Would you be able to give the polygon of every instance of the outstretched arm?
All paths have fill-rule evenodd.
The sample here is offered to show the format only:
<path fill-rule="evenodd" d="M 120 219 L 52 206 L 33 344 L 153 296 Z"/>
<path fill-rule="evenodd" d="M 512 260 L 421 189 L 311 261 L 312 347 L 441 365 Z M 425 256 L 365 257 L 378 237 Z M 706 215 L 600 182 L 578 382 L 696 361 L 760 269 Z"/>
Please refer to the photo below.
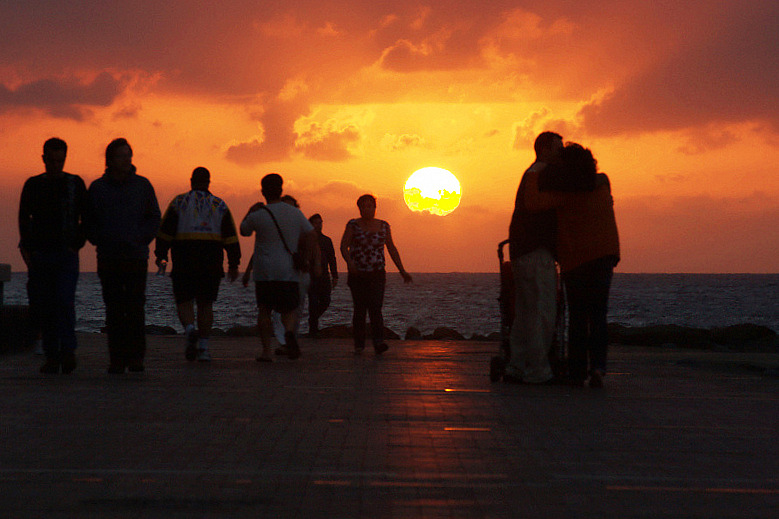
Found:
<path fill-rule="evenodd" d="M 404 268 L 401 260 L 400 255 L 392 239 L 391 230 L 390 232 L 389 224 L 387 224 L 386 246 L 389 254 L 404 280 L 405 283 L 409 283 L 412 282 L 412 278 L 410 274 L 406 272 Z"/>
<path fill-rule="evenodd" d="M 353 265 L 350 254 L 350 249 L 353 236 L 353 232 L 349 224 L 347 224 L 343 235 L 340 244 L 340 250 L 343 257 L 346 263 L 348 271 L 353 271 Z"/>

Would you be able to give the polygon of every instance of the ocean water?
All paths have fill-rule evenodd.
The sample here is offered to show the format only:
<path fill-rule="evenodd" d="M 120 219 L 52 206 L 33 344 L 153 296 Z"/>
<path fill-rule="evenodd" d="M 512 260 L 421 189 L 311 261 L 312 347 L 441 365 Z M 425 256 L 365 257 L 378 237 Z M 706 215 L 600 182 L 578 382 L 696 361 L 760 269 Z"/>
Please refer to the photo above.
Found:
<path fill-rule="evenodd" d="M 630 326 L 669 324 L 707 328 L 746 323 L 764 325 L 779 333 L 779 274 L 760 275 L 744 274 L 630 274 L 616 273 L 612 284 L 609 321 Z M 497 299 L 501 287 L 498 273 L 466 273 L 414 274 L 414 283 L 405 285 L 398 273 L 389 273 L 384 308 L 385 325 L 402 336 L 411 325 L 425 334 L 441 326 L 454 328 L 467 337 L 476 334 L 486 335 L 500 330 L 500 311 Z M 225 330 L 236 325 L 254 325 L 256 316 L 253 287 L 244 288 L 240 282 L 230 283 L 223 281 L 215 308 L 215 327 Z M 99 280 L 95 273 L 82 273 L 79 280 L 76 305 L 79 331 L 96 332 L 104 325 L 104 311 Z M 147 289 L 147 324 L 170 326 L 182 331 L 175 312 L 170 279 L 149 273 Z M 334 291 L 331 305 L 320 321 L 320 327 L 350 323 L 352 306 L 349 291 L 344 278 Z M 5 304 L 27 304 L 26 287 L 27 273 L 14 273 L 10 282 L 5 285 Z M 301 332 L 308 331 L 305 316 L 301 323 Z"/>

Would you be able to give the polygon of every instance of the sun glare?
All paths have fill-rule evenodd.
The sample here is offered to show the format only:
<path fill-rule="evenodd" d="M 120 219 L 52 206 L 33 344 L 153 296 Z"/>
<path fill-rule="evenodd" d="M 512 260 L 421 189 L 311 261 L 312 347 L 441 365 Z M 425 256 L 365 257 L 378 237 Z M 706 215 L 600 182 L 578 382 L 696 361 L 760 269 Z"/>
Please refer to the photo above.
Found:
<path fill-rule="evenodd" d="M 425 167 L 414 172 L 407 180 L 404 187 L 404 200 L 410 210 L 417 212 L 427 211 L 431 214 L 443 216 L 453 212 L 459 205 L 461 198 L 461 191 L 460 184 L 456 177 L 448 170 L 436 167 Z"/>

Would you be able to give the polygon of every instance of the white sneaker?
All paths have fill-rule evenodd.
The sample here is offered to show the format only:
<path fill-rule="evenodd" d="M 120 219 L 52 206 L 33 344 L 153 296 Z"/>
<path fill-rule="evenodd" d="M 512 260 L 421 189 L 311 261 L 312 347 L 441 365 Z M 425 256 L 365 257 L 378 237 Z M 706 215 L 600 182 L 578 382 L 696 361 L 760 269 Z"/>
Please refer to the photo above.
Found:
<path fill-rule="evenodd" d="M 200 349 L 200 347 L 197 351 L 197 361 L 204 362 L 208 362 L 212 360 L 208 349 Z"/>

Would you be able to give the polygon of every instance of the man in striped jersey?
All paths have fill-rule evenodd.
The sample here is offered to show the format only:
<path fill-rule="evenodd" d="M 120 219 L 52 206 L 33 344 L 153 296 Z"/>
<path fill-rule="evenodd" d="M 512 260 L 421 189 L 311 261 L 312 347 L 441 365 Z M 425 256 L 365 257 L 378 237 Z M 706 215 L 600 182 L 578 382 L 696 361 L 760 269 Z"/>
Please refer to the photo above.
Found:
<path fill-rule="evenodd" d="M 223 250 L 227 252 L 228 262 L 228 279 L 231 283 L 237 278 L 241 254 L 235 223 L 229 209 L 224 201 L 209 192 L 210 173 L 206 168 L 198 167 L 192 173 L 190 191 L 176 196 L 169 205 L 165 213 L 157 236 L 155 253 L 158 267 L 167 260 L 167 253 L 170 248 L 172 263 L 171 278 L 179 318 L 185 329 L 186 343 L 185 356 L 187 360 L 211 361 L 208 343 L 213 321 L 213 303 L 217 298 L 219 285 L 224 273 L 223 267 L 224 257 Z M 195 326 L 195 303 L 197 307 L 197 330 Z"/>

